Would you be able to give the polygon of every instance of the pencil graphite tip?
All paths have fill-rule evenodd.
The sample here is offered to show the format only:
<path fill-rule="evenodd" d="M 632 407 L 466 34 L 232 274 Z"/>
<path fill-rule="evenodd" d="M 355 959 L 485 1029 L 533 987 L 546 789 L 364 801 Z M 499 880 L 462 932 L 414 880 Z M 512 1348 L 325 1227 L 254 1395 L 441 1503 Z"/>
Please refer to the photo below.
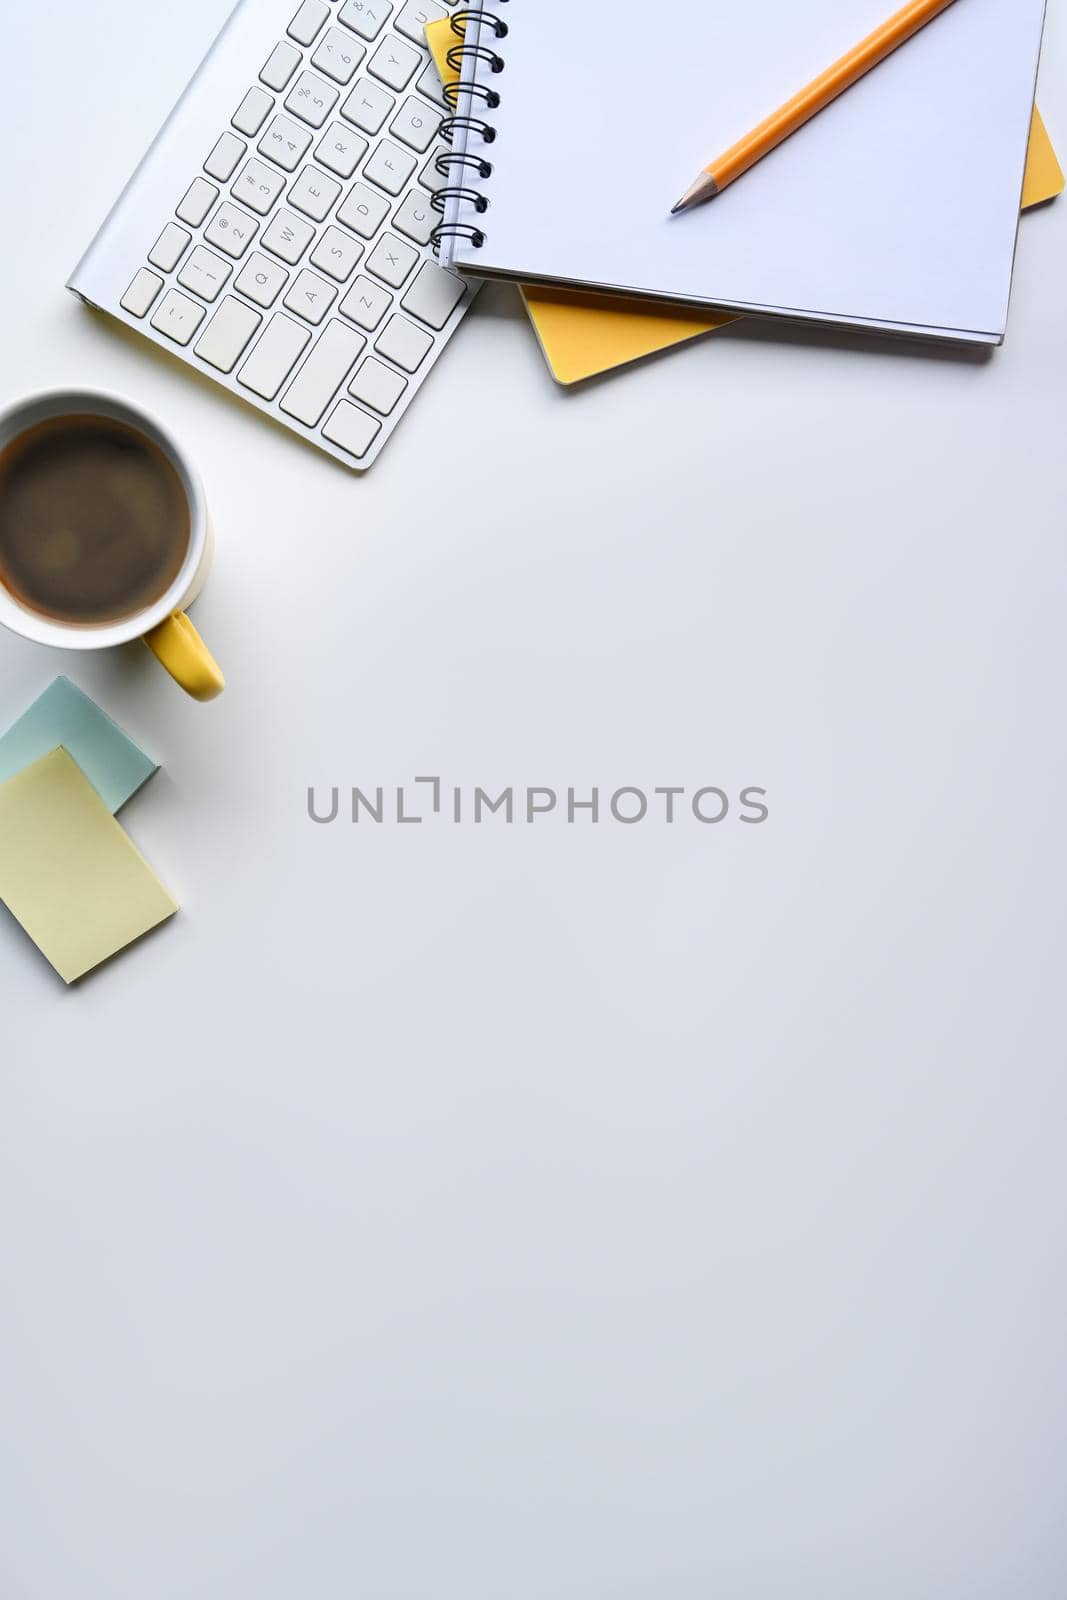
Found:
<path fill-rule="evenodd" d="M 713 198 L 719 191 L 719 185 L 711 173 L 704 170 L 671 209 L 671 215 L 675 215 Z"/>

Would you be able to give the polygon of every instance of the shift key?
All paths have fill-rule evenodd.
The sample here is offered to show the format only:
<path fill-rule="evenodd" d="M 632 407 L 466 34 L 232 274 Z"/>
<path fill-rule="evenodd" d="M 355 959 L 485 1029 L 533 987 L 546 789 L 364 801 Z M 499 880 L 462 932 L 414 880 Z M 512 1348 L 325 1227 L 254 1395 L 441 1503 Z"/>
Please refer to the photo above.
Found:
<path fill-rule="evenodd" d="M 263 398 L 271 401 L 279 390 L 311 336 L 307 329 L 280 313 L 275 313 L 238 374 L 238 382 Z"/>
<path fill-rule="evenodd" d="M 262 321 L 262 316 L 233 296 L 226 296 L 194 348 L 197 355 L 224 373 L 230 373 Z"/>
<path fill-rule="evenodd" d="M 281 409 L 309 427 L 315 426 L 365 345 L 365 339 L 340 321 L 335 319 L 330 321 L 280 402 Z"/>
<path fill-rule="evenodd" d="M 468 286 L 462 279 L 432 262 L 426 261 L 399 303 L 404 309 L 435 330 L 442 330 Z"/>

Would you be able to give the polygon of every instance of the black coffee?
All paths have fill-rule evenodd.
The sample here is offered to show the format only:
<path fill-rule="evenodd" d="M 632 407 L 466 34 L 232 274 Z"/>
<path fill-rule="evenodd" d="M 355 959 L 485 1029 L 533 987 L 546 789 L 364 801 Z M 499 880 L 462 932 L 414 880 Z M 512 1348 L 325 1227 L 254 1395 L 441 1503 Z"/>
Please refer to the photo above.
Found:
<path fill-rule="evenodd" d="M 112 622 L 133 614 L 159 600 L 177 576 L 187 554 L 191 516 L 185 491 L 173 463 L 149 438 L 127 424 L 91 415 L 75 415 L 44 421 L 26 430 L 0 451 L 0 581 L 24 606 L 57 620 L 88 624 Z"/>

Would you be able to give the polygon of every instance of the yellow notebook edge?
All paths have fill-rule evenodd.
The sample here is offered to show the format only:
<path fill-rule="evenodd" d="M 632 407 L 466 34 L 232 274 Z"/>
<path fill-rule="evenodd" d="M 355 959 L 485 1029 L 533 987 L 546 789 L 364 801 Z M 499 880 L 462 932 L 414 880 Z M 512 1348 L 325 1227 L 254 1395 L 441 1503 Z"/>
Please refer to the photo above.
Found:
<path fill-rule="evenodd" d="M 599 296 L 588 291 L 559 289 L 527 284 L 520 286 L 520 296 L 552 378 L 566 388 L 650 358 L 680 344 L 703 338 L 740 319 L 735 315 L 687 314 L 668 304 L 623 297 Z"/>
<path fill-rule="evenodd" d="M 1022 210 L 1027 211 L 1050 202 L 1064 192 L 1067 181 L 1040 110 L 1035 103 L 1032 121 L 1022 199 Z"/>

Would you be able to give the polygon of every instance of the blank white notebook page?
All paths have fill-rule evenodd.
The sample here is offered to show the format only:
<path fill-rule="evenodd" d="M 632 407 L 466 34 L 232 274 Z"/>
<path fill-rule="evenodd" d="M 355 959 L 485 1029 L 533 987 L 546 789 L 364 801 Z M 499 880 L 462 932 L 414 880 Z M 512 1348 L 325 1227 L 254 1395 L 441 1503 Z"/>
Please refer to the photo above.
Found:
<path fill-rule="evenodd" d="M 497 128 L 491 147 L 473 135 L 467 148 L 492 160 L 493 172 L 478 185 L 489 205 L 481 215 L 463 204 L 450 215 L 484 231 L 484 247 L 457 240 L 452 259 L 472 271 L 592 285 L 725 307 L 995 341 L 1004 333 L 1046 0 L 958 0 L 848 92 L 708 205 L 673 218 L 668 211 L 700 170 L 891 15 L 900 0 L 690 0 L 655 10 L 628 7 L 615 0 L 486 0 L 509 28 L 497 46 L 505 70 L 478 76 L 501 97 L 496 110 L 471 109 Z"/>

